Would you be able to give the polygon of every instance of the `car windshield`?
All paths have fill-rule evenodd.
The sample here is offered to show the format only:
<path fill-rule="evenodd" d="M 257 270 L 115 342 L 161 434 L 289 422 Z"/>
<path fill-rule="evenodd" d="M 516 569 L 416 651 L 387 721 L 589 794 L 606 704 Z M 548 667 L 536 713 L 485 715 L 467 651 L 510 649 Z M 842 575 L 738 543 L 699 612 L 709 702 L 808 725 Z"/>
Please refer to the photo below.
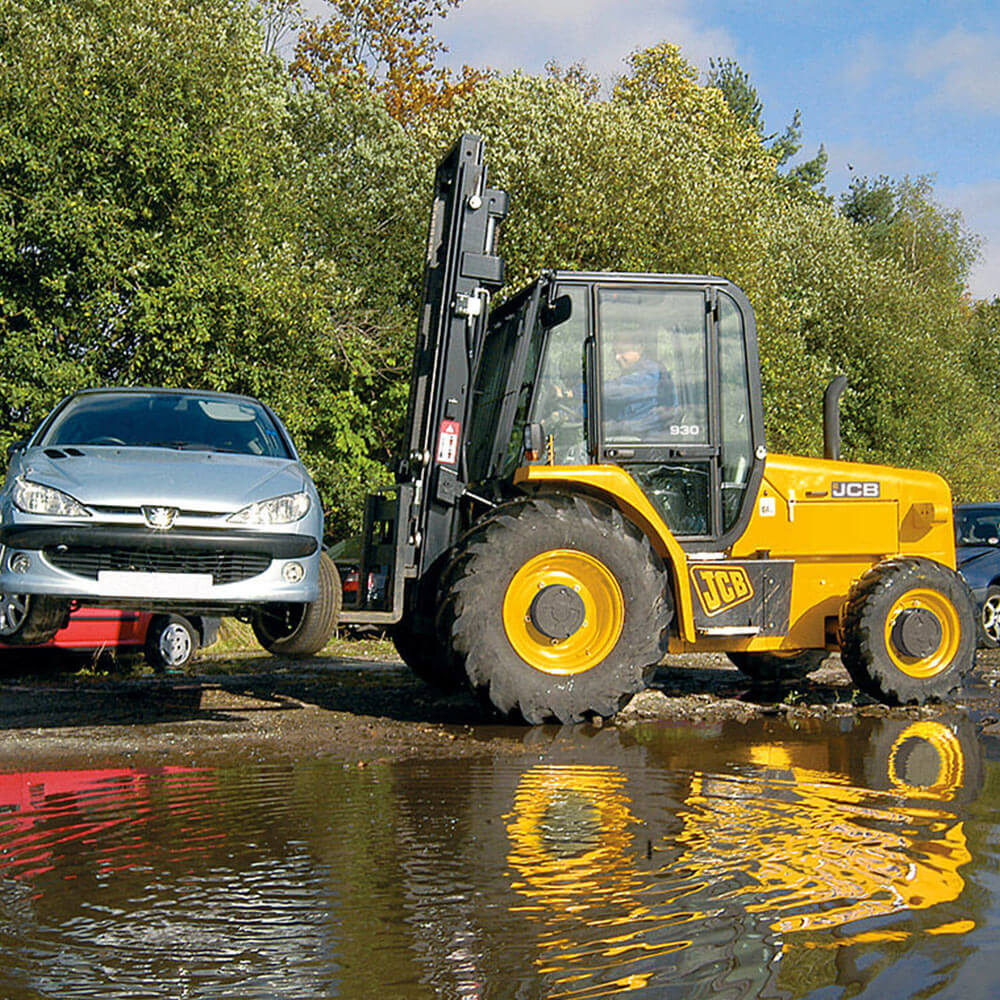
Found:
<path fill-rule="evenodd" d="M 46 447 L 78 445 L 153 447 L 198 451 L 212 451 L 280 458 L 291 457 L 282 435 L 266 410 L 254 401 L 183 393 L 127 393 L 90 394 L 73 398 L 57 413 L 39 443 Z"/>
<path fill-rule="evenodd" d="M 996 545 L 1000 540 L 1000 507 L 973 507 L 956 509 L 955 516 L 956 539 L 957 545 Z"/>

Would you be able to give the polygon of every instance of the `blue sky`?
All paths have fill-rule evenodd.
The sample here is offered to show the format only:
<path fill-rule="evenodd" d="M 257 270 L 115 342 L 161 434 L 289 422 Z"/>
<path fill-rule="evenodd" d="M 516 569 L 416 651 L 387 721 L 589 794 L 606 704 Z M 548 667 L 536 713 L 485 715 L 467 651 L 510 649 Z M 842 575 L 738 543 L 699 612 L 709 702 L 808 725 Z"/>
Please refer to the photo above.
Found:
<path fill-rule="evenodd" d="M 763 103 L 768 131 L 782 132 L 798 107 L 803 118 L 803 157 L 811 157 L 822 142 L 829 155 L 828 191 L 837 196 L 848 187 L 852 175 L 933 176 L 937 202 L 961 211 L 969 229 L 984 238 L 983 258 L 972 274 L 971 291 L 979 299 L 1000 295 L 1000 4 L 979 2 L 873 0 L 832 5 L 826 0 L 764 3 L 742 0 L 466 0 L 437 27 L 437 35 L 449 48 L 447 62 L 540 73 L 550 58 L 567 65 L 580 60 L 607 81 L 624 69 L 623 60 L 632 50 L 665 41 L 678 43 L 687 59 L 706 72 L 711 58 L 735 58 L 749 74 Z M 307 0 L 312 11 L 323 6 L 319 0 Z"/>

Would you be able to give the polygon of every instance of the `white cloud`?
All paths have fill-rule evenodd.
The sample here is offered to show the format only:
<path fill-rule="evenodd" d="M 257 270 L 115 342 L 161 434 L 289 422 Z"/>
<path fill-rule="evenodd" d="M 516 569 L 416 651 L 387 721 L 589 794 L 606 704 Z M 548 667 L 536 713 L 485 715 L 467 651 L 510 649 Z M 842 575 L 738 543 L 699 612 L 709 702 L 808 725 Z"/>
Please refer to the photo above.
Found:
<path fill-rule="evenodd" d="M 962 29 L 955 29 L 940 38 L 914 43 L 909 50 L 906 67 L 910 74 L 921 79 L 931 79 L 935 87 L 937 101 L 964 111 L 972 110 L 993 113 L 1000 112 L 1000 60 L 996 57 L 1000 44 L 1000 38 L 980 33 L 973 34 Z"/>
<path fill-rule="evenodd" d="M 606 79 L 624 70 L 623 60 L 633 51 L 666 41 L 679 44 L 686 59 L 705 69 L 710 57 L 736 55 L 734 41 L 724 29 L 700 25 L 687 0 L 545 0 L 465 0 L 459 8 L 450 14 L 437 32 L 459 62 L 490 65 L 502 71 L 540 72 L 550 58 L 566 65 L 583 60 L 591 71 Z"/>

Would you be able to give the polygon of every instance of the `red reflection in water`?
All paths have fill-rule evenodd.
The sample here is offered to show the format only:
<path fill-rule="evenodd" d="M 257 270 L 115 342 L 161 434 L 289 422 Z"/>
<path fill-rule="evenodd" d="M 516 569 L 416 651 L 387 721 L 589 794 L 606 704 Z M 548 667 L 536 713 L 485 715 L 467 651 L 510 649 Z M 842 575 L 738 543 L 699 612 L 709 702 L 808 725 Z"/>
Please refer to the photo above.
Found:
<path fill-rule="evenodd" d="M 126 768 L 25 772 L 0 775 L 0 873 L 26 880 L 53 870 L 70 847 L 88 852 L 101 874 L 131 869 L 163 855 L 174 861 L 206 850 L 225 836 L 209 826 L 206 804 L 216 790 L 213 777 L 204 769 L 170 766 L 146 770 Z M 152 816 L 167 820 L 174 832 L 167 843 L 155 843 L 145 834 Z M 69 872 L 65 879 L 78 878 L 78 872 Z"/>

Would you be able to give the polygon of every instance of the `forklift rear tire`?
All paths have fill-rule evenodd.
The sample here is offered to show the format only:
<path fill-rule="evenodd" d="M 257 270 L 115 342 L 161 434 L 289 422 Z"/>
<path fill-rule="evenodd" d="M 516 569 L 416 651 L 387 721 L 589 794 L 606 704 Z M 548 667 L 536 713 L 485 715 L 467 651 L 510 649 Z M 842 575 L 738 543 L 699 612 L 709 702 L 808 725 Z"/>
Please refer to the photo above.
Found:
<path fill-rule="evenodd" d="M 978 628 L 970 592 L 957 573 L 942 565 L 925 558 L 897 558 L 884 561 L 866 572 L 851 588 L 841 620 L 842 661 L 858 687 L 884 703 L 917 704 L 944 699 L 961 687 L 965 675 L 973 669 Z"/>
<path fill-rule="evenodd" d="M 62 599 L 39 595 L 0 593 L 0 643 L 11 645 L 35 645 L 49 642 L 60 629 L 67 624 L 70 605 Z"/>
<path fill-rule="evenodd" d="M 342 594 L 338 570 L 325 551 L 319 560 L 319 594 L 317 600 L 311 604 L 275 603 L 264 605 L 255 611 L 251 623 L 255 637 L 262 647 L 273 655 L 292 658 L 305 658 L 316 654 L 326 646 L 335 631 L 341 608 Z"/>
<path fill-rule="evenodd" d="M 673 610 L 668 573 L 644 534 L 613 507 L 582 496 L 552 494 L 512 501 L 497 508 L 460 538 L 456 555 L 441 581 L 444 598 L 438 617 L 439 634 L 471 685 L 503 716 L 519 716 L 532 725 L 554 718 L 564 723 L 577 722 L 589 716 L 611 716 L 636 692 L 643 689 L 665 653 Z"/>
<path fill-rule="evenodd" d="M 797 650 L 786 652 L 756 652 L 736 651 L 726 654 L 731 662 L 744 674 L 758 684 L 770 684 L 789 683 L 803 680 L 807 675 L 817 669 L 830 654 L 827 650 Z"/>

